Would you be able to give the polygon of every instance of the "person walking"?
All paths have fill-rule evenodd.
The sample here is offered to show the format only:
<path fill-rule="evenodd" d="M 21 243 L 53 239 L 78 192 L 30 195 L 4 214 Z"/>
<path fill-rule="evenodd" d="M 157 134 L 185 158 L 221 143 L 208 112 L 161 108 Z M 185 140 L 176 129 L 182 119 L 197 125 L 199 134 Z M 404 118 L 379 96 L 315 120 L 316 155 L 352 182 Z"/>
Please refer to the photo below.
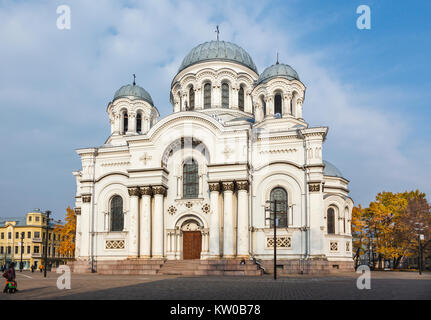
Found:
<path fill-rule="evenodd" d="M 35 264 L 31 265 L 31 272 L 34 273 L 35 266 L 33 265 Z"/>
<path fill-rule="evenodd" d="M 8 291 L 8 283 L 12 281 L 16 282 L 15 281 L 16 275 L 14 266 L 15 266 L 14 262 L 11 262 L 8 269 L 3 275 L 7 280 L 6 285 L 3 291 L 3 293 L 7 293 Z"/>

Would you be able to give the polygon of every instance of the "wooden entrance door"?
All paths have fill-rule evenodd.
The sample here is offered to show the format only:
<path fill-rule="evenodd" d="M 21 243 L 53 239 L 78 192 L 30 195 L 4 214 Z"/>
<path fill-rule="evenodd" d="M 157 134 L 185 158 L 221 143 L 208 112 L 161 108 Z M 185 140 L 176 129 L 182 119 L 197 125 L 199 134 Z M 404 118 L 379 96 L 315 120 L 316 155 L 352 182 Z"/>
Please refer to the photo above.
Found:
<path fill-rule="evenodd" d="M 200 259 L 201 252 L 202 240 L 201 232 L 199 231 L 184 231 L 183 234 L 183 259 Z"/>

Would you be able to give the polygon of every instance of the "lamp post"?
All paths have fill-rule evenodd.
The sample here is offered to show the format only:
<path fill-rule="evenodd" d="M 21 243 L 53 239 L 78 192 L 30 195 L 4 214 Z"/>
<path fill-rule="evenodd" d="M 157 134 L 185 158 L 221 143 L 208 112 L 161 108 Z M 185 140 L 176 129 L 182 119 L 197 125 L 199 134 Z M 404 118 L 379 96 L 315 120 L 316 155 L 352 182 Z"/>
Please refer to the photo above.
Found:
<path fill-rule="evenodd" d="M 45 226 L 46 231 L 45 236 L 45 242 L 44 259 L 44 276 L 46 279 L 47 273 L 48 254 L 48 242 L 49 224 L 51 211 L 48 210 L 45 212 L 46 216 L 46 228 Z"/>
<path fill-rule="evenodd" d="M 24 241 L 24 237 L 25 233 L 23 232 L 21 232 L 21 252 L 20 267 L 20 272 L 22 272 L 23 268 L 23 250 L 24 246 L 23 245 Z"/>
<path fill-rule="evenodd" d="M 273 252 L 274 256 L 273 261 L 274 259 L 274 280 L 277 280 L 277 240 L 276 235 L 278 222 L 278 218 L 277 215 L 280 214 L 287 214 L 286 210 L 287 206 L 287 201 L 285 200 L 267 200 L 266 203 L 265 208 L 265 212 L 270 212 L 270 216 L 265 220 L 270 220 L 270 222 L 273 222 L 273 244 L 274 250 Z M 278 209 L 278 205 L 283 205 L 284 210 L 281 211 L 283 212 L 278 212 L 277 207 Z"/>

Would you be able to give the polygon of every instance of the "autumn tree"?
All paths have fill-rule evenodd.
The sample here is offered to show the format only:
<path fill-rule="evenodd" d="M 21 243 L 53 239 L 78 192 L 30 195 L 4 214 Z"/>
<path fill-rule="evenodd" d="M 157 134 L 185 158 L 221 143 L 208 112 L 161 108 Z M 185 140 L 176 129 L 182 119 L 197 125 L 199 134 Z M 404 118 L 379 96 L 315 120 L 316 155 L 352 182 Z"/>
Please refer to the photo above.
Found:
<path fill-rule="evenodd" d="M 59 253 L 66 256 L 70 257 L 74 257 L 75 247 L 76 225 L 76 214 L 74 210 L 69 207 L 66 210 L 66 215 L 65 219 L 66 223 L 63 225 L 55 225 L 55 232 L 59 232 L 61 241 L 60 242 Z"/>

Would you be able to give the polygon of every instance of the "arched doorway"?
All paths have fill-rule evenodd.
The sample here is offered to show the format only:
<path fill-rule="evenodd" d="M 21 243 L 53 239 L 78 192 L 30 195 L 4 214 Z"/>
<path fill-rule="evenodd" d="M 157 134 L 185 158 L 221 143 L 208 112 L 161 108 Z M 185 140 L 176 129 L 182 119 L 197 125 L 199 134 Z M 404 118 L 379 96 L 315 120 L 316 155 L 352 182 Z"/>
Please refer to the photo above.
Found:
<path fill-rule="evenodd" d="M 202 237 L 201 228 L 196 220 L 188 220 L 183 223 L 181 228 L 183 236 L 183 259 L 200 259 L 202 250 Z"/>

